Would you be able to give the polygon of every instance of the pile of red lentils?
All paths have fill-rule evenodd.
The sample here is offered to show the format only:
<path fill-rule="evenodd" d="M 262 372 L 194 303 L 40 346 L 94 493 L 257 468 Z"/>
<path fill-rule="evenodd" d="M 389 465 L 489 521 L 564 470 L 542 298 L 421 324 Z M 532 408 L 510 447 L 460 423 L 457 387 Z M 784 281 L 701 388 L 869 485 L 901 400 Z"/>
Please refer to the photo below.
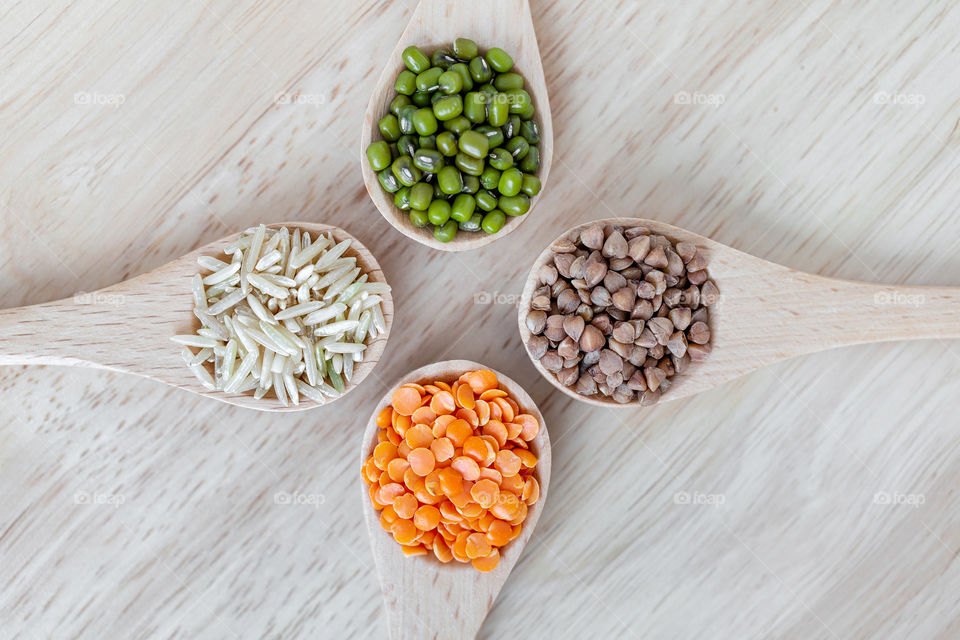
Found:
<path fill-rule="evenodd" d="M 429 384 L 405 384 L 393 392 L 390 404 L 377 415 L 378 443 L 361 469 L 375 509 L 379 510 L 381 526 L 393 535 L 406 555 L 434 554 L 443 564 L 454 560 L 471 564 L 480 571 L 492 571 L 499 562 L 501 548 L 520 535 L 527 511 L 539 498 L 539 484 L 534 474 L 537 458 L 528 445 L 541 430 L 538 418 L 522 411 L 515 400 L 500 386 L 496 374 L 490 370 L 468 371 L 452 384 L 440 381 Z"/>

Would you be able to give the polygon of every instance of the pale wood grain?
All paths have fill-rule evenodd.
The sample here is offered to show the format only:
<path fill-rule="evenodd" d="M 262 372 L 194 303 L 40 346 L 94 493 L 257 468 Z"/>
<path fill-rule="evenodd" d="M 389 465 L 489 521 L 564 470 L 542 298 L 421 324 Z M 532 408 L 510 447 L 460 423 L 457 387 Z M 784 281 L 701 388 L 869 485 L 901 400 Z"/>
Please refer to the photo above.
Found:
<path fill-rule="evenodd" d="M 960 287 L 904 286 L 845 281 L 801 272 L 756 257 L 672 225 L 641 218 L 607 218 L 578 225 L 557 237 L 535 260 L 524 285 L 517 316 L 521 340 L 526 344 L 532 336 L 525 322 L 533 294 L 539 286 L 539 267 L 552 263 L 555 254 L 550 245 L 563 240 L 576 242 L 582 230 L 595 224 L 624 228 L 640 226 L 675 243 L 684 242 L 695 245 L 708 261 L 708 273 L 720 290 L 719 303 L 710 307 L 711 353 L 705 362 L 692 362 L 688 369 L 671 377 L 672 386 L 660 396 L 660 402 L 682 399 L 713 388 L 779 361 L 832 348 L 875 342 L 924 339 L 935 340 L 960 339 Z M 531 362 L 546 379 L 568 396 L 598 406 L 636 408 L 642 403 L 640 398 L 624 404 L 602 395 L 584 396 L 564 385 L 536 359 Z"/>
<path fill-rule="evenodd" d="M 387 221 L 406 236 L 433 248 L 448 251 L 461 251 L 482 247 L 506 236 L 531 217 L 540 195 L 531 198 L 529 211 L 521 217 L 508 216 L 502 229 L 496 234 L 459 232 L 451 242 L 440 242 L 433 236 L 432 225 L 420 229 L 410 222 L 408 213 L 394 206 L 393 196 L 382 189 L 377 176 L 368 163 L 365 152 L 371 141 L 382 139 L 376 122 L 389 111 L 389 104 L 396 94 L 394 86 L 398 73 L 405 68 L 401 53 L 409 46 L 417 46 L 428 54 L 439 48 L 450 48 L 457 37 L 465 37 L 476 41 L 482 52 L 494 46 L 506 50 L 514 60 L 514 70 L 522 75 L 536 111 L 534 118 L 540 125 L 540 168 L 537 174 L 544 189 L 552 165 L 553 147 L 553 126 L 541 59 L 528 0 L 490 0 L 481 3 L 438 0 L 420 0 L 407 26 L 389 57 L 374 87 L 365 113 L 360 142 L 360 161 L 364 183 L 375 205 Z"/>
<path fill-rule="evenodd" d="M 251 393 L 235 394 L 206 389 L 186 366 L 180 355 L 182 347 L 170 341 L 174 335 L 194 334 L 201 324 L 193 313 L 192 278 L 201 271 L 196 258 L 204 255 L 224 259 L 224 248 L 236 239 L 236 233 L 197 249 L 141 276 L 92 292 L 79 294 L 70 299 L 0 311 L 0 366 L 21 364 L 90 367 L 138 375 L 229 404 L 265 411 L 300 411 L 322 405 L 306 397 L 298 404 L 284 405 L 272 394 L 256 400 Z M 351 240 L 345 256 L 354 258 L 370 282 L 388 283 L 374 256 L 354 236 L 335 226 L 312 223 L 285 222 L 266 225 L 274 229 L 288 228 L 310 233 L 315 238 L 322 234 L 330 234 L 336 242 Z M 381 304 L 386 329 L 369 342 L 362 361 L 356 364 L 352 380 L 345 381 L 343 394 L 322 404 L 330 404 L 359 386 L 378 363 L 388 340 L 393 319 L 393 294 L 387 291 Z"/>
<path fill-rule="evenodd" d="M 480 631 L 480 638 L 952 638 L 960 634 L 960 494 L 960 344 L 953 340 L 855 346 L 787 360 L 680 402 L 626 412 L 584 405 L 556 391 L 527 360 L 516 327 L 516 301 L 535 255 L 565 229 L 596 218 L 636 216 L 667 222 L 792 269 L 849 280 L 960 286 L 958 156 L 960 7 L 943 3 L 726 1 L 531 2 L 555 127 L 554 167 L 531 222 L 483 250 L 442 255 L 389 229 L 365 192 L 356 142 L 376 79 L 415 8 L 412 1 L 349 4 L 229 1 L 119 4 L 38 0 L 0 7 L 3 80 L 0 146 L 0 307 L 43 303 L 138 276 L 219 237 L 262 221 L 286 219 L 334 224 L 352 233 L 375 254 L 394 288 L 397 323 L 383 359 L 363 385 L 333 406 L 295 414 L 267 414 L 224 405 L 135 376 L 65 367 L 0 367 L 0 615 L 2 634 L 16 638 L 383 638 L 388 629 L 358 497 L 357 448 L 365 420 L 389 384 L 417 365 L 463 357 L 502 370 L 528 390 L 549 424 L 554 463 L 549 498 L 535 532 Z M 74 93 L 93 90 L 127 96 L 119 108 L 76 105 Z M 721 106 L 675 104 L 679 91 L 724 94 Z M 874 103 L 878 91 L 923 94 L 921 106 Z M 875 493 L 924 494 L 919 507 L 874 503 Z M 320 506 L 276 504 L 275 493 L 324 494 Z M 724 495 L 721 506 L 675 503 L 679 492 Z M 124 504 L 74 504 L 77 492 L 124 496 Z M 323 104 L 277 104 L 279 92 L 325 96 Z"/>
<path fill-rule="evenodd" d="M 406 557 L 400 547 L 380 525 L 379 514 L 372 506 L 367 485 L 358 477 L 365 519 L 379 579 L 384 596 L 390 638 L 395 640 L 432 638 L 447 639 L 475 637 L 501 589 L 534 531 L 547 499 L 552 462 L 549 436 L 546 422 L 533 400 L 521 386 L 499 371 L 495 371 L 501 385 L 518 403 L 522 412 L 534 415 L 541 425 L 539 433 L 530 443 L 530 449 L 539 457 L 534 473 L 540 485 L 540 498 L 528 511 L 520 535 L 503 548 L 499 565 L 489 573 L 477 572 L 471 565 L 454 562 L 442 564 L 431 556 Z M 406 383 L 428 384 L 435 381 L 454 382 L 465 372 L 489 368 L 475 362 L 464 360 L 449 360 L 426 365 L 402 376 L 380 399 L 366 426 L 360 448 L 361 465 L 370 455 L 377 441 L 376 417 L 382 409 L 390 404 L 393 390 Z"/>

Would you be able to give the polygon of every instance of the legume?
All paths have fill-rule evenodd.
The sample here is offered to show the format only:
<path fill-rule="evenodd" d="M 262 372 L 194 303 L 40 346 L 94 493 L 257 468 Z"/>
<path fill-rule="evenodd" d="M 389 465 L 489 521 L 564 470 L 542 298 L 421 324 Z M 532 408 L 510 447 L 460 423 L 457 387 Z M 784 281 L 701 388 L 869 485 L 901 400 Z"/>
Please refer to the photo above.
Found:
<path fill-rule="evenodd" d="M 528 444 L 539 434 L 540 420 L 523 410 L 500 385 L 495 373 L 488 370 L 466 372 L 451 384 L 440 380 L 430 384 L 406 384 L 392 392 L 391 403 L 377 415 L 378 442 L 362 466 L 361 474 L 368 485 L 372 504 L 380 514 L 380 524 L 401 545 L 406 556 L 431 553 L 441 562 L 471 563 L 478 571 L 492 571 L 500 560 L 500 549 L 520 535 L 529 508 L 539 500 L 540 487 L 535 473 L 538 460 Z"/>
<path fill-rule="evenodd" d="M 399 73 L 394 86 L 397 95 L 391 101 L 387 113 L 376 123 L 382 139 L 371 143 L 366 151 L 367 161 L 377 173 L 382 189 L 393 194 L 396 207 L 409 212 L 411 222 L 418 226 L 433 225 L 434 237 L 443 242 L 452 240 L 459 231 L 499 232 L 508 216 L 522 216 L 530 209 L 530 199 L 540 193 L 539 127 L 533 119 L 535 111 L 522 76 L 513 69 L 513 60 L 504 50 L 494 47 L 483 53 L 474 41 L 457 37 L 450 50 L 438 49 L 429 56 L 415 46 L 406 47 L 401 56 L 406 68 Z"/>

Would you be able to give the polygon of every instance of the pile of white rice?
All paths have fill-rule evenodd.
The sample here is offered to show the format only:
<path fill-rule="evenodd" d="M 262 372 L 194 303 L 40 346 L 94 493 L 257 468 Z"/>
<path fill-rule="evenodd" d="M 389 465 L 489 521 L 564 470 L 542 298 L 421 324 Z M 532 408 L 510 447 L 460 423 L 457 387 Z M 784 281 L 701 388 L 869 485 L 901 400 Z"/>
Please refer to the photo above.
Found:
<path fill-rule="evenodd" d="M 272 391 L 281 404 L 299 404 L 301 395 L 321 404 L 340 395 L 353 377 L 355 364 L 362 361 L 367 344 L 387 329 L 380 303 L 390 288 L 386 283 L 370 282 L 355 258 L 346 256 L 351 240 L 336 242 L 330 233 L 311 239 L 308 232 L 269 229 L 262 225 L 247 230 L 224 250 L 229 262 L 209 256 L 198 257 L 198 264 L 209 274 L 193 276 L 194 313 L 202 325 L 195 335 L 176 335 L 172 339 L 183 346 L 183 360 L 206 388 L 238 394 L 252 391 L 258 400 Z"/>

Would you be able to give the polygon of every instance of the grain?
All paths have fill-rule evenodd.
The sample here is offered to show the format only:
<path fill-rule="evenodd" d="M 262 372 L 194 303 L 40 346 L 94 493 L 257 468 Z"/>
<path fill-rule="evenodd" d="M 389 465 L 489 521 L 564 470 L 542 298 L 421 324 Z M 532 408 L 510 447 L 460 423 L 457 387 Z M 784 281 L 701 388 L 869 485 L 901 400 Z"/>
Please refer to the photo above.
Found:
<path fill-rule="evenodd" d="M 531 356 L 563 385 L 587 396 L 602 395 L 621 403 L 637 401 L 645 405 L 654 402 L 669 388 L 671 377 L 686 370 L 689 364 L 709 357 L 711 336 L 708 309 L 719 302 L 721 293 L 709 277 L 706 258 L 693 243 L 675 243 L 640 226 L 624 227 L 594 223 L 551 244 L 551 259 L 537 270 L 538 288 L 533 292 L 525 326 L 531 334 L 526 345 Z"/>
<path fill-rule="evenodd" d="M 358 258 L 347 255 L 352 241 L 335 242 L 331 234 L 311 239 L 309 234 L 282 228 L 277 230 L 261 225 L 244 232 L 224 249 L 228 262 L 211 256 L 198 257 L 198 265 L 209 274 L 196 274 L 191 282 L 195 314 L 201 325 L 195 335 L 172 336 L 173 342 L 200 349 L 185 362 L 206 387 L 229 393 L 253 392 L 254 398 L 261 398 L 272 392 L 282 404 L 299 404 L 301 396 L 321 404 L 339 396 L 353 377 L 355 363 L 361 362 L 368 343 L 386 330 L 381 305 L 389 285 L 371 282 L 356 264 Z"/>

